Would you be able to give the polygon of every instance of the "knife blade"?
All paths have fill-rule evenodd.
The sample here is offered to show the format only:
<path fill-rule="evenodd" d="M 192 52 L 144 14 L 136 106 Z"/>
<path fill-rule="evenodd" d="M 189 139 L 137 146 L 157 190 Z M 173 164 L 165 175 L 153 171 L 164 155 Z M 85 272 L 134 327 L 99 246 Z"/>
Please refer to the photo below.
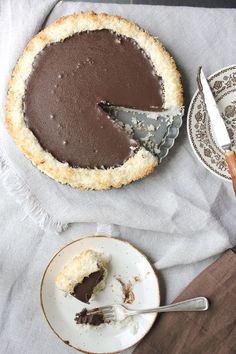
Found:
<path fill-rule="evenodd" d="M 197 80 L 199 91 L 203 98 L 210 120 L 212 130 L 217 143 L 221 148 L 224 152 L 225 157 L 232 179 L 233 187 L 236 196 L 236 155 L 232 148 L 231 140 L 228 133 L 226 126 L 217 106 L 217 104 L 207 80 L 204 74 L 202 67 L 199 67 L 197 78 Z"/>
<path fill-rule="evenodd" d="M 108 113 L 111 118 L 115 121 L 121 126 L 126 129 L 128 133 L 132 135 L 135 139 L 139 140 L 141 144 L 148 150 L 158 157 L 160 150 L 161 145 L 168 133 L 173 120 L 176 115 L 179 114 L 183 115 L 183 106 L 179 109 L 163 111 L 145 111 L 131 108 L 127 107 L 117 106 L 110 104 L 106 102 L 102 102 L 101 105 L 102 109 Z"/>

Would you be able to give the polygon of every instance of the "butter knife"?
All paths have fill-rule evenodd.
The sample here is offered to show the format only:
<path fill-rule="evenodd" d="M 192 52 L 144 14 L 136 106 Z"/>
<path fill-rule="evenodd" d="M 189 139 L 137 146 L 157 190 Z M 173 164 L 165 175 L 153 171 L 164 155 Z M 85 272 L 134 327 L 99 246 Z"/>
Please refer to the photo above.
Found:
<path fill-rule="evenodd" d="M 226 127 L 223 119 L 220 113 L 216 102 L 210 87 L 201 67 L 200 66 L 197 77 L 197 80 L 199 91 L 202 96 L 209 116 L 212 129 L 217 143 L 221 148 L 224 152 L 225 159 L 227 163 L 230 174 L 232 178 L 233 188 L 236 196 L 236 155 L 232 148 L 231 141 Z"/>

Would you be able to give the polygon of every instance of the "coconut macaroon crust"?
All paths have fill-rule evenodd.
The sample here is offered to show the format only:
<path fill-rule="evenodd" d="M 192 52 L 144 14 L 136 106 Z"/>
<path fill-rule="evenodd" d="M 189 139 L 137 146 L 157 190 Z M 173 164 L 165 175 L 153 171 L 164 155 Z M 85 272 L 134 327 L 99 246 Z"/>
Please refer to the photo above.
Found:
<path fill-rule="evenodd" d="M 78 256 L 74 257 L 70 262 L 66 264 L 61 272 L 57 276 L 55 282 L 58 288 L 66 293 L 74 296 L 81 301 L 88 303 L 91 297 L 105 288 L 106 280 L 108 273 L 108 266 L 110 261 L 110 257 L 102 253 L 90 249 L 81 252 Z"/>
<path fill-rule="evenodd" d="M 101 190 L 113 187 L 117 188 L 139 179 L 151 173 L 158 163 L 157 158 L 139 143 L 135 141 L 104 112 L 98 104 L 103 100 L 108 101 L 114 104 L 140 109 L 174 110 L 183 106 L 183 97 L 180 76 L 173 59 L 158 40 L 135 24 L 117 16 L 89 12 L 62 17 L 36 35 L 29 43 L 18 61 L 10 79 L 6 107 L 6 122 L 8 130 L 22 152 L 43 172 L 57 181 L 84 190 L 92 189 Z M 68 70 L 68 60 L 71 60 L 71 70 Z M 61 72 L 56 65 L 61 65 Z M 79 58 L 76 65 L 77 53 Z"/>

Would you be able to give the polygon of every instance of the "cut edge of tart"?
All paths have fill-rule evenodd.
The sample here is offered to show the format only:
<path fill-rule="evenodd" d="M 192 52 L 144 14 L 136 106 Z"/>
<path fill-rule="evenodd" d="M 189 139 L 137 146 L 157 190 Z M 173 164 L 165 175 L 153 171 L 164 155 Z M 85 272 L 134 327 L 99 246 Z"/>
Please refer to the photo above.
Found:
<path fill-rule="evenodd" d="M 87 310 L 87 308 L 84 308 L 84 309 L 76 314 L 74 319 L 77 325 L 85 325 L 98 326 L 105 323 L 103 313 L 97 308 L 95 308 L 93 312 Z"/>
<path fill-rule="evenodd" d="M 168 110 L 178 110 L 183 104 L 183 94 L 180 76 L 173 59 L 158 40 L 142 29 L 135 24 L 117 16 L 113 16 L 102 13 L 97 15 L 93 12 L 83 13 L 62 17 L 36 35 L 29 43 L 18 61 L 10 79 L 6 107 L 6 122 L 8 130 L 20 149 L 32 162 L 36 166 L 43 172 L 57 181 L 84 190 L 94 189 L 97 190 L 108 189 L 112 187 L 118 188 L 141 178 L 151 173 L 158 164 L 157 158 L 143 147 L 141 147 L 128 158 L 121 166 L 104 169 L 100 168 L 90 168 L 72 167 L 66 162 L 60 162 L 50 153 L 43 149 L 35 136 L 25 123 L 24 114 L 23 102 L 26 86 L 26 82 L 32 70 L 32 65 L 36 55 L 45 48 L 49 44 L 62 41 L 67 38 L 72 36 L 76 33 L 106 29 L 113 31 L 118 35 L 125 36 L 134 40 L 150 59 L 157 74 L 163 79 L 164 93 L 164 104 L 163 109 Z"/>
<path fill-rule="evenodd" d="M 71 294 L 79 300 L 83 302 L 88 303 L 92 296 L 96 295 L 96 294 L 104 289 L 106 284 L 106 280 L 108 273 L 108 266 L 110 261 L 110 257 L 102 253 L 100 253 L 94 250 L 90 249 L 83 251 L 64 266 L 63 270 L 56 276 L 55 283 L 57 288 L 63 291 L 67 294 Z"/>

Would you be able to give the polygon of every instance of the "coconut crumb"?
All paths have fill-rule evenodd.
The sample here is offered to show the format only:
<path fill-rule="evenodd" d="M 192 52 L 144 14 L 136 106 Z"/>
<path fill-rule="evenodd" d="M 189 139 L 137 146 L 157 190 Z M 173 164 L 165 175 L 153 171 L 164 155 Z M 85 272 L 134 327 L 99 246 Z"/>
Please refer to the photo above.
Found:
<path fill-rule="evenodd" d="M 135 295 L 134 295 L 132 283 L 129 281 L 126 285 L 124 289 L 125 295 L 125 300 L 124 302 L 128 304 L 132 304 L 135 300 Z"/>
<path fill-rule="evenodd" d="M 124 295 L 124 299 L 123 302 L 127 304 L 132 304 L 135 300 L 135 295 L 133 291 L 133 286 L 130 280 L 126 285 L 120 278 L 117 278 L 117 279 L 120 283 L 122 286 L 123 291 Z"/>
<path fill-rule="evenodd" d="M 133 129 L 129 124 L 125 124 L 125 126 L 124 127 L 126 132 L 130 135 L 133 133 Z"/>
<path fill-rule="evenodd" d="M 147 129 L 149 131 L 155 131 L 155 126 L 152 124 L 150 124 Z"/>
<path fill-rule="evenodd" d="M 141 282 L 141 279 L 139 275 L 138 275 L 134 277 L 135 282 Z"/>

